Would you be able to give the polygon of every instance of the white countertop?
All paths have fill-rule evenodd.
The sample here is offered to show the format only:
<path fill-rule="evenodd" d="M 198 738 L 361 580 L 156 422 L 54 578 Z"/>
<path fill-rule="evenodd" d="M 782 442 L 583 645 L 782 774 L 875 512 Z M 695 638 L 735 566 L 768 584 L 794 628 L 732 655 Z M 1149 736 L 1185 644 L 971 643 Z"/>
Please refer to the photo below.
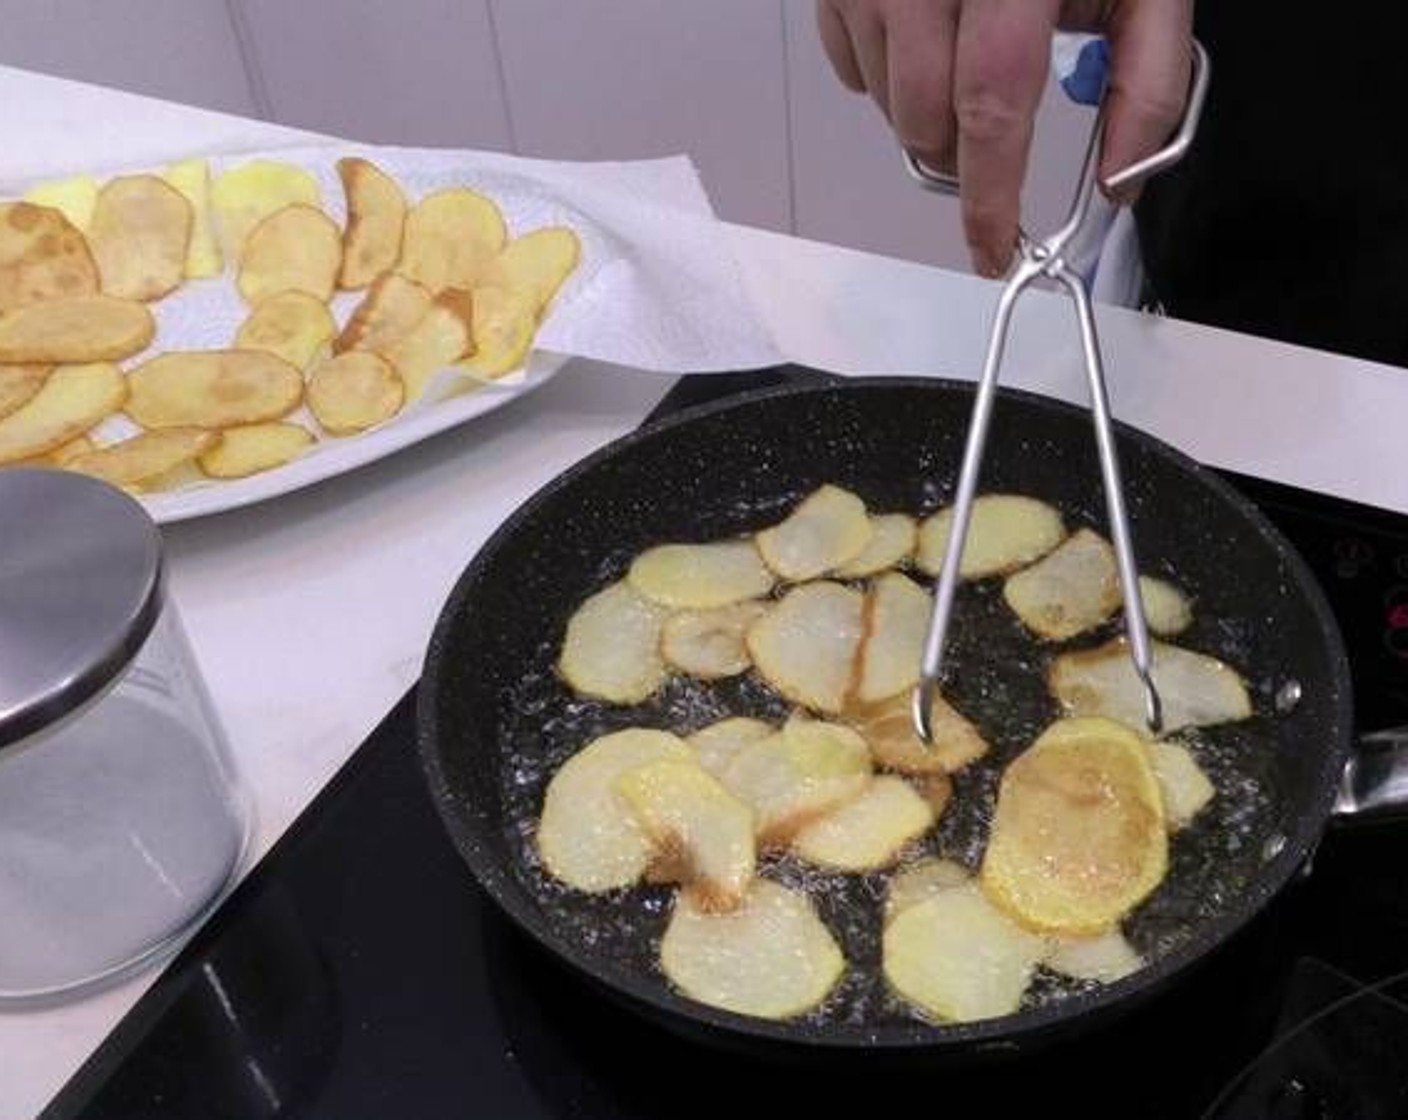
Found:
<path fill-rule="evenodd" d="M 260 506 L 167 529 L 173 592 L 258 812 L 257 854 L 266 850 L 417 677 L 432 624 L 452 581 L 499 522 L 535 489 L 590 450 L 636 426 L 669 387 L 669 379 L 578 361 L 541 390 L 470 424 L 354 473 Z M 1099 314 L 1115 414 L 1211 464 L 1408 512 L 1408 371 L 1111 309 Z M 784 354 L 796 361 L 849 374 L 898 373 L 974 377 L 979 367 L 995 286 L 978 279 L 740 227 L 727 227 L 746 284 Z M 303 133 L 0 67 L 0 103 L 6 106 L 5 142 L 0 147 L 0 181 L 306 141 Z M 0 1013 L 0 1120 L 33 1117 L 89 1055 L 155 976 L 149 973 L 99 995 L 53 1010 Z M 1081 402 L 1084 384 L 1068 305 L 1040 292 L 1020 309 L 1003 382 Z"/>

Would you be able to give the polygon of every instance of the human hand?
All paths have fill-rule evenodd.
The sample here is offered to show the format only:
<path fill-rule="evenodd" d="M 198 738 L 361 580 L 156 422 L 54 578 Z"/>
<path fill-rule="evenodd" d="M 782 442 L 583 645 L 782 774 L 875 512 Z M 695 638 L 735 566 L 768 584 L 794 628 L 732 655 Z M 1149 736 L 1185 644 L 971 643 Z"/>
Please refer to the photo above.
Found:
<path fill-rule="evenodd" d="M 1179 123 L 1189 88 L 1193 0 L 818 0 L 818 22 L 824 48 L 841 81 L 856 92 L 868 92 L 889 120 L 901 144 L 928 167 L 959 173 L 964 231 L 977 272 L 994 278 L 1006 271 L 1016 244 L 1021 194 L 1036 112 L 1047 78 L 1052 32 L 1058 30 L 1102 32 L 1110 43 L 1110 66 L 1105 133 L 1098 172 L 1101 179 L 1157 151 Z"/>

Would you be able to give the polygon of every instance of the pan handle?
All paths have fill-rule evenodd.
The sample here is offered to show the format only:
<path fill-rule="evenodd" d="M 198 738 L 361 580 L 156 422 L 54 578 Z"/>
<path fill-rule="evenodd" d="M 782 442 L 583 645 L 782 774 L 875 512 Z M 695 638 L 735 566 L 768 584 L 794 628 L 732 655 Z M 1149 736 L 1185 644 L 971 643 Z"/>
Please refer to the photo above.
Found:
<path fill-rule="evenodd" d="M 1356 748 L 1347 762 L 1333 810 L 1333 817 L 1337 822 L 1363 824 L 1408 818 L 1408 726 L 1365 734 L 1359 737 Z"/>

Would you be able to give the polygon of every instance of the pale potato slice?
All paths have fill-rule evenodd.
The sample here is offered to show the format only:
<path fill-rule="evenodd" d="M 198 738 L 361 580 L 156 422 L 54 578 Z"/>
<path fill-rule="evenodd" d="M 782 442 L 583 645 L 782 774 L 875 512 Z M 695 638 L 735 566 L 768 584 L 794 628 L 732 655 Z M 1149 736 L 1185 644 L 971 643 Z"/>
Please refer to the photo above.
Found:
<path fill-rule="evenodd" d="M 46 365 L 0 365 L 0 419 L 20 408 L 38 393 L 53 368 Z"/>
<path fill-rule="evenodd" d="M 404 194 L 396 181 L 374 164 L 364 159 L 353 157 L 340 159 L 336 167 L 346 195 L 348 221 L 343 237 L 343 258 L 337 284 L 340 288 L 352 290 L 365 288 L 382 274 L 394 268 L 399 260 L 408 205 Z"/>
<path fill-rule="evenodd" d="M 100 190 L 87 235 L 92 252 L 98 265 L 103 293 L 121 298 L 146 301 L 156 300 L 175 290 L 183 279 L 194 220 L 192 207 L 188 200 L 165 180 L 153 175 L 134 175 L 111 178 Z"/>
<path fill-rule="evenodd" d="M 740 747 L 721 775 L 724 786 L 754 809 L 759 844 L 765 847 L 785 846 L 801 828 L 861 795 L 871 780 L 871 760 L 862 739 L 851 730 L 836 724 L 792 718 L 778 734 Z"/>
<path fill-rule="evenodd" d="M 897 872 L 888 884 L 884 913 L 884 923 L 888 924 L 896 915 L 909 907 L 925 901 L 938 893 L 970 882 L 971 877 L 966 869 L 955 861 L 934 857 L 925 857 L 906 866 Z"/>
<path fill-rule="evenodd" d="M 1138 580 L 1147 628 L 1151 633 L 1165 637 L 1175 636 L 1190 626 L 1193 618 L 1191 603 L 1186 595 L 1170 582 L 1154 577 L 1141 575 Z"/>
<path fill-rule="evenodd" d="M 864 502 L 855 494 L 828 483 L 807 496 L 786 519 L 777 525 L 759 532 L 756 536 L 758 550 L 770 568 L 784 579 L 795 582 L 812 579 L 856 559 L 866 550 L 873 532 Z"/>
<path fill-rule="evenodd" d="M 751 808 L 733 795 L 691 757 L 688 761 L 670 759 L 652 763 L 623 772 L 612 786 L 650 840 L 655 852 L 652 878 L 656 881 L 676 881 L 688 886 L 696 903 L 706 911 L 732 910 L 741 904 L 756 869 L 754 822 Z"/>
<path fill-rule="evenodd" d="M 149 345 L 155 332 L 155 322 L 144 303 L 103 295 L 87 295 L 28 305 L 11 311 L 0 318 L 0 364 L 48 363 L 78 364 L 118 360 L 132 356 Z"/>
<path fill-rule="evenodd" d="M 907 514 L 870 515 L 871 536 L 869 542 L 861 553 L 850 561 L 835 568 L 832 574 L 838 579 L 850 579 L 867 577 L 908 562 L 914 553 L 917 537 L 917 522 Z"/>
<path fill-rule="evenodd" d="M 1110 984 L 1143 968 L 1144 962 L 1118 929 L 1089 937 L 1052 937 L 1042 963 L 1054 972 L 1077 979 Z"/>
<path fill-rule="evenodd" d="M 1148 744 L 1150 760 L 1158 780 L 1163 798 L 1166 822 L 1170 830 L 1176 831 L 1187 826 L 1194 818 L 1215 796 L 1215 788 L 1186 745 L 1169 741 L 1153 741 Z"/>
<path fill-rule="evenodd" d="M 685 739 L 695 751 L 699 764 L 716 777 L 720 777 L 734 757 L 743 747 L 776 734 L 778 729 L 765 721 L 748 717 L 728 717 L 706 726 Z"/>
<path fill-rule="evenodd" d="M 1164 735 L 1187 727 L 1207 726 L 1249 718 L 1254 713 L 1246 684 L 1235 670 L 1213 657 L 1154 640 L 1151 644 L 1153 677 L 1161 699 Z M 1125 639 L 1120 637 L 1094 649 L 1065 653 L 1054 659 L 1047 676 L 1051 693 L 1069 715 L 1103 716 L 1145 733 L 1145 691 L 1133 668 Z"/>
<path fill-rule="evenodd" d="M 1004 773 L 980 874 L 982 886 L 991 899 L 1027 927 L 1040 932 L 1096 935 L 1117 923 L 1157 887 L 1167 871 L 1168 843 L 1161 792 L 1143 740 L 1128 728 L 1107 719 L 1075 718 L 1055 722 Z"/>
<path fill-rule="evenodd" d="M 96 294 L 100 288 L 98 268 L 85 237 L 58 209 L 26 202 L 0 203 L 0 315 L 21 307 L 49 301 Z"/>
<path fill-rule="evenodd" d="M 933 809 L 902 777 L 883 775 L 874 778 L 856 798 L 801 829 L 792 840 L 791 851 L 814 865 L 838 871 L 865 872 L 889 866 L 903 851 L 904 847 L 927 832 L 935 820 Z"/>
<path fill-rule="evenodd" d="M 335 354 L 355 349 L 383 352 L 408 335 L 425 316 L 434 302 L 433 294 L 422 286 L 396 273 L 387 273 L 373 283 L 366 296 L 350 317 L 345 328 L 332 345 Z"/>
<path fill-rule="evenodd" d="M 1003 588 L 1004 599 L 1027 627 L 1039 636 L 1054 641 L 1065 640 L 1101 624 L 1117 610 L 1122 600 L 1117 566 L 1113 549 L 1107 541 L 1089 529 L 1081 528 L 1033 565 L 1007 578 Z"/>
<path fill-rule="evenodd" d="M 632 885 L 643 875 L 655 852 L 651 841 L 613 787 L 618 777 L 630 770 L 663 760 L 692 761 L 692 750 L 675 735 L 660 730 L 628 729 L 596 738 L 564 763 L 549 781 L 535 842 L 546 870 L 556 878 L 581 891 L 598 892 Z"/>
<path fill-rule="evenodd" d="M 363 431 L 387 420 L 401 409 L 405 394 L 403 382 L 389 362 L 376 353 L 355 350 L 343 353 L 319 364 L 309 378 L 306 395 L 309 408 L 320 425 L 332 435 L 347 435 Z"/>
<path fill-rule="evenodd" d="M 754 665 L 766 682 L 791 701 L 833 715 L 843 710 L 854 680 L 857 656 L 863 632 L 864 595 L 837 583 L 819 582 L 795 587 L 748 629 L 745 640 Z"/>
<path fill-rule="evenodd" d="M 299 371 L 275 355 L 255 350 L 228 350 L 224 351 L 176 351 L 159 355 L 128 372 L 130 392 L 124 411 L 136 422 L 146 428 L 185 426 L 220 428 L 279 419 L 298 406 L 303 396 L 303 381 Z"/>
<path fill-rule="evenodd" d="M 494 259 L 489 270 L 492 283 L 528 293 L 537 317 L 547 308 L 563 283 L 576 267 L 580 256 L 580 242 L 575 232 L 565 227 L 547 227 L 534 230 L 509 241 Z"/>
<path fill-rule="evenodd" d="M 233 344 L 236 349 L 262 350 L 278 356 L 300 371 L 307 371 L 316 359 L 324 354 L 337 331 L 337 325 L 327 305 L 316 297 L 305 292 L 290 290 L 271 295 L 258 304 L 238 330 Z"/>
<path fill-rule="evenodd" d="M 66 464 L 67 469 L 101 479 L 113 485 L 129 489 L 143 489 L 150 480 L 193 460 L 203 452 L 220 442 L 220 433 L 198 428 L 185 427 L 143 432 L 120 442 L 79 455 Z"/>
<path fill-rule="evenodd" d="M 493 200 L 466 188 L 449 188 L 424 196 L 406 216 L 400 266 L 400 271 L 434 293 L 450 288 L 469 290 L 490 276 L 492 263 L 505 246 L 507 232 L 502 215 Z"/>
<path fill-rule="evenodd" d="M 249 231 L 240 257 L 236 285 L 248 304 L 255 306 L 267 297 L 290 290 L 306 292 L 322 301 L 328 301 L 334 292 L 342 258 L 342 236 L 334 222 L 318 208 L 300 204 L 292 204 L 270 214 Z"/>
<path fill-rule="evenodd" d="M 663 626 L 661 651 L 666 662 L 676 670 L 703 679 L 718 679 L 739 674 L 751 667 L 752 662 L 745 643 L 745 631 L 769 609 L 768 603 L 752 600 L 709 609 L 679 611 L 670 615 Z"/>
<path fill-rule="evenodd" d="M 295 423 L 273 421 L 224 428 L 222 441 L 199 456 L 199 466 L 207 476 L 224 479 L 243 478 L 286 464 L 299 456 L 316 442 L 313 436 L 305 427 Z"/>
<path fill-rule="evenodd" d="M 442 370 L 450 367 L 472 347 L 471 322 L 473 313 L 471 298 L 467 292 L 448 288 L 435 296 L 427 312 L 411 330 L 379 352 L 393 366 L 403 383 L 406 403 L 413 403 L 423 395 L 431 379 Z"/>
<path fill-rule="evenodd" d="M 844 717 L 865 739 L 877 765 L 884 769 L 912 775 L 954 773 L 987 753 L 989 746 L 976 727 L 940 696 L 936 696 L 931 706 L 931 717 L 934 740 L 933 748 L 926 748 L 915 733 L 911 711 L 911 694 L 906 693 L 874 705 L 851 708 Z"/>
<path fill-rule="evenodd" d="M 989 902 L 975 883 L 969 883 L 944 889 L 895 913 L 884 929 L 882 944 L 883 971 L 892 988 L 921 1014 L 942 1021 L 970 1022 L 1015 1013 L 1047 947 L 1043 939 L 1025 930 Z"/>
<path fill-rule="evenodd" d="M 768 594 L 774 586 L 774 579 L 750 540 L 739 539 L 699 544 L 666 544 L 649 549 L 637 556 L 631 565 L 627 579 L 639 593 L 664 606 L 676 608 L 710 609 L 757 598 Z"/>
<path fill-rule="evenodd" d="M 220 275 L 223 271 L 224 257 L 215 233 L 211 197 L 210 167 L 205 159 L 195 158 L 168 165 L 162 173 L 162 178 L 185 198 L 190 205 L 192 213 L 192 227 L 184 265 L 184 276 L 189 279 L 209 278 Z"/>
<path fill-rule="evenodd" d="M 868 705 L 908 692 L 918 682 L 923 649 L 932 611 L 930 594 L 903 574 L 892 572 L 877 577 L 866 599 L 865 634 L 859 653 L 859 672 L 854 698 L 859 704 Z"/>
<path fill-rule="evenodd" d="M 97 200 L 99 187 L 97 180 L 91 175 L 83 174 L 68 178 L 41 183 L 27 191 L 24 196 L 24 201 L 58 210 L 78 230 L 85 231 L 90 223 Z"/>
<path fill-rule="evenodd" d="M 105 363 L 61 366 L 51 373 L 39 391 L 23 405 L 0 420 L 0 464 L 11 463 L 49 453 L 82 435 L 121 407 L 128 393 L 127 383 L 118 367 Z"/>
<path fill-rule="evenodd" d="M 585 599 L 568 622 L 558 666 L 561 676 L 577 693 L 620 704 L 638 703 L 653 694 L 666 679 L 666 669 L 660 653 L 660 634 L 667 611 L 635 592 L 626 581 L 620 581 Z"/>
<path fill-rule="evenodd" d="M 753 883 L 740 907 L 724 914 L 709 913 L 687 890 L 680 893 L 661 943 L 661 967 L 666 976 L 683 994 L 701 1003 L 735 1013 L 769 1019 L 788 1019 L 812 1009 L 823 1001 L 845 971 L 845 957 L 806 895 L 760 878 Z"/>
<path fill-rule="evenodd" d="M 254 160 L 222 173 L 211 186 L 211 197 L 224 256 L 227 260 L 237 261 L 241 258 L 247 237 L 251 230 L 268 216 L 291 204 L 321 207 L 321 197 L 317 182 L 310 173 L 292 164 L 268 160 Z"/>
<path fill-rule="evenodd" d="M 467 372 L 474 377 L 492 380 L 521 367 L 525 362 L 536 332 L 538 307 L 533 297 L 524 290 L 501 285 L 481 284 L 473 289 L 474 315 L 472 328 L 474 351 L 462 363 Z"/>
<path fill-rule="evenodd" d="M 1057 546 L 1066 535 L 1060 512 L 1048 504 L 1027 496 L 1007 494 L 980 495 L 974 501 L 959 573 L 963 579 L 975 579 L 1010 572 L 1032 563 Z M 917 565 L 921 570 L 936 577 L 942 570 L 952 523 L 952 508 L 947 508 L 922 522 L 918 532 Z"/>

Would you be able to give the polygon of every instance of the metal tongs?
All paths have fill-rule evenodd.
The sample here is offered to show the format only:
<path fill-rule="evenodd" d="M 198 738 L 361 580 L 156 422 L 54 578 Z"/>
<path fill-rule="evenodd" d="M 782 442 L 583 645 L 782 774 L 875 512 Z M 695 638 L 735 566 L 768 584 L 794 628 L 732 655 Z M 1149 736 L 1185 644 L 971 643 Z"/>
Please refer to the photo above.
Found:
<path fill-rule="evenodd" d="M 1065 223 L 1046 239 L 1036 240 L 1019 230 L 1020 260 L 1000 294 L 969 425 L 953 509 L 953 517 L 924 649 L 920 680 L 913 694 L 912 717 L 922 744 L 933 747 L 932 704 L 938 693 L 946 638 L 1009 325 L 1016 300 L 1031 283 L 1042 277 L 1063 285 L 1074 301 L 1091 397 L 1091 405 L 1108 515 L 1125 607 L 1125 629 L 1131 660 L 1144 689 L 1147 724 L 1155 735 L 1163 730 L 1163 704 L 1152 676 L 1152 658 L 1114 438 L 1098 338 L 1086 281 L 1068 262 L 1065 254 L 1083 233 L 1090 213 L 1105 117 L 1103 96 L 1087 146 L 1075 199 Z M 1161 150 L 1100 182 L 1106 193 L 1137 184 L 1180 161 L 1192 142 L 1205 97 L 1210 64 L 1202 45 L 1193 40 L 1190 90 L 1183 118 L 1173 139 Z M 958 178 L 935 172 L 905 152 L 909 173 L 923 188 L 947 194 L 958 194 Z"/>

